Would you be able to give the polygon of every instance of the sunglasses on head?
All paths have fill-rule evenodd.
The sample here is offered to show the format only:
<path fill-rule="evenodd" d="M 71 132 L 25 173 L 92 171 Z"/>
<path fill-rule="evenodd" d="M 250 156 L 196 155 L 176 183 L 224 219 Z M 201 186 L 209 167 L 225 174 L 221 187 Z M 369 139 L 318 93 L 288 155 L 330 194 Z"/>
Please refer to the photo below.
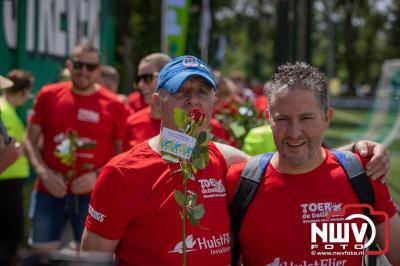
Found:
<path fill-rule="evenodd" d="M 136 83 L 139 84 L 142 79 L 145 83 L 149 84 L 153 79 L 153 77 L 154 73 L 150 73 L 146 74 L 138 75 L 136 78 Z"/>
<path fill-rule="evenodd" d="M 100 65 L 92 63 L 88 63 L 77 61 L 73 61 L 73 68 L 79 70 L 83 69 L 84 67 L 89 71 L 93 71 Z"/>

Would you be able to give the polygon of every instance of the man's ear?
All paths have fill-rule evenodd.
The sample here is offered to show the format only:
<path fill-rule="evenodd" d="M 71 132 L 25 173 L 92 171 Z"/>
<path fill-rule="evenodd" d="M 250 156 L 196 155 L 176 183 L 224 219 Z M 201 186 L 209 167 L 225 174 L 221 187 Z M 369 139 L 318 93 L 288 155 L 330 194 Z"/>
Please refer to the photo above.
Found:
<path fill-rule="evenodd" d="M 152 96 L 152 104 L 156 111 L 157 110 L 158 112 L 162 111 L 160 109 L 160 94 L 156 92 L 157 93 L 153 93 Z"/>
<path fill-rule="evenodd" d="M 154 89 L 155 92 L 156 90 L 158 79 L 158 77 L 159 73 L 157 72 L 153 72 L 153 78 L 151 84 Z"/>
<path fill-rule="evenodd" d="M 266 108 L 265 113 L 267 122 L 271 124 L 271 116 L 270 112 L 268 108 Z"/>
<path fill-rule="evenodd" d="M 215 106 L 216 103 L 218 98 L 217 98 L 216 94 L 214 94 L 211 100 L 212 102 L 212 110 L 214 110 Z"/>
<path fill-rule="evenodd" d="M 332 107 L 328 107 L 325 117 L 326 127 L 327 128 L 329 127 L 330 123 L 333 118 L 334 113 L 334 109 Z"/>

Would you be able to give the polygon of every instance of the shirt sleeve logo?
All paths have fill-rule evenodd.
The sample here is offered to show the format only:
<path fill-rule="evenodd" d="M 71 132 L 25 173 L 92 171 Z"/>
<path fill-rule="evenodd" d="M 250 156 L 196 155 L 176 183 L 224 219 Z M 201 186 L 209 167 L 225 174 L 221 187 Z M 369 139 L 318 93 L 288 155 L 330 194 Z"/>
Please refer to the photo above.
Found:
<path fill-rule="evenodd" d="M 89 206 L 89 213 L 91 217 L 99 222 L 101 222 L 102 223 L 106 217 L 107 216 L 97 211 L 90 205 Z"/>

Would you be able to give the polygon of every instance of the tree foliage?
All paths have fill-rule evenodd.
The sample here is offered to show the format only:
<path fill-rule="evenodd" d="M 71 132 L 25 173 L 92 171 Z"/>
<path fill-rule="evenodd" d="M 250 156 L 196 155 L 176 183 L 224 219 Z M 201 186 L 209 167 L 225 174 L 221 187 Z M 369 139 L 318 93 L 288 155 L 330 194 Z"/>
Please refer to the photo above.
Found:
<path fill-rule="evenodd" d="M 311 43 L 309 48 L 312 52 L 311 63 L 327 71 L 327 51 L 330 41 L 334 44 L 333 77 L 337 77 L 349 85 L 349 92 L 353 95 L 356 85 L 369 83 L 373 88 L 380 73 L 380 67 L 385 60 L 400 56 L 400 4 L 400 0 L 313 0 L 311 14 Z M 234 70 L 241 70 L 249 77 L 256 77 L 264 81 L 268 80 L 276 68 L 281 56 L 278 52 L 277 39 L 280 31 L 288 29 L 286 34 L 292 34 L 290 27 L 296 27 L 297 19 L 292 26 L 283 25 L 282 21 L 278 21 L 278 5 L 284 2 L 289 6 L 295 7 L 287 12 L 288 17 L 296 16 L 296 12 L 304 14 L 298 10 L 307 6 L 297 4 L 305 0 L 214 0 L 210 1 L 212 13 L 212 29 L 210 33 L 209 62 L 224 73 L 229 73 Z M 157 0 L 135 1 L 127 1 L 117 0 L 116 4 L 117 24 L 117 57 L 118 67 L 122 70 L 126 88 L 131 84 L 140 58 L 149 53 L 160 51 L 161 1 Z M 187 52 L 199 56 L 200 51 L 197 45 L 200 25 L 201 0 L 192 0 L 190 15 Z M 224 59 L 220 61 L 214 59 L 218 49 L 218 42 L 222 35 L 228 40 Z M 327 17 L 332 17 L 335 31 L 333 40 L 328 38 Z M 300 47 L 298 41 L 304 37 L 299 35 L 308 33 L 297 32 L 288 47 Z M 330 1 L 334 4 L 331 12 L 327 10 L 327 5 Z M 289 48 L 282 51 L 286 53 L 293 53 Z"/>

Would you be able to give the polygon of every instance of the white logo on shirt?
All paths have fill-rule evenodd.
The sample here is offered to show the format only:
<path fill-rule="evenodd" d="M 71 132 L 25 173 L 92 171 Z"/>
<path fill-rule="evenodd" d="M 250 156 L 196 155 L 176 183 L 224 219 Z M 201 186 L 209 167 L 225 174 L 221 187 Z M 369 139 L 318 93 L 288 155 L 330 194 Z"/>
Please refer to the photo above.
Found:
<path fill-rule="evenodd" d="M 226 197 L 226 191 L 221 179 L 209 178 L 207 179 L 198 179 L 199 184 L 200 182 L 201 187 L 201 191 L 203 195 L 204 198 L 223 197 Z"/>
<path fill-rule="evenodd" d="M 89 213 L 92 217 L 94 219 L 98 221 L 99 222 L 103 222 L 106 216 L 106 215 L 103 214 L 97 211 L 93 208 L 91 207 L 93 206 L 89 205 Z"/>
<path fill-rule="evenodd" d="M 318 202 L 316 203 L 304 203 L 300 204 L 300 208 L 302 209 L 302 217 L 303 223 L 310 223 L 321 222 L 326 221 L 326 217 L 329 212 L 333 211 L 337 211 L 341 210 L 343 203 L 329 202 Z"/>
<path fill-rule="evenodd" d="M 196 245 L 196 240 L 193 241 L 193 236 L 192 234 L 188 236 L 185 241 L 186 247 L 186 252 L 190 252 L 195 250 L 197 250 L 192 248 Z M 182 240 L 175 245 L 174 250 L 173 250 L 168 253 L 177 253 L 182 254 L 183 246 Z"/>
<path fill-rule="evenodd" d="M 77 119 L 81 121 L 91 122 L 94 123 L 98 123 L 100 119 L 100 114 L 94 111 L 81 108 L 78 111 L 78 115 Z"/>
<path fill-rule="evenodd" d="M 195 247 L 197 246 L 199 250 L 209 250 L 211 255 L 215 255 L 230 252 L 230 233 L 226 233 L 218 236 L 214 236 L 214 235 L 210 238 L 202 237 L 198 237 L 195 241 L 192 234 L 187 237 L 185 241 L 186 245 L 186 252 L 196 251 Z M 167 253 L 177 253 L 182 254 L 182 240 L 175 245 L 173 250 Z"/>

